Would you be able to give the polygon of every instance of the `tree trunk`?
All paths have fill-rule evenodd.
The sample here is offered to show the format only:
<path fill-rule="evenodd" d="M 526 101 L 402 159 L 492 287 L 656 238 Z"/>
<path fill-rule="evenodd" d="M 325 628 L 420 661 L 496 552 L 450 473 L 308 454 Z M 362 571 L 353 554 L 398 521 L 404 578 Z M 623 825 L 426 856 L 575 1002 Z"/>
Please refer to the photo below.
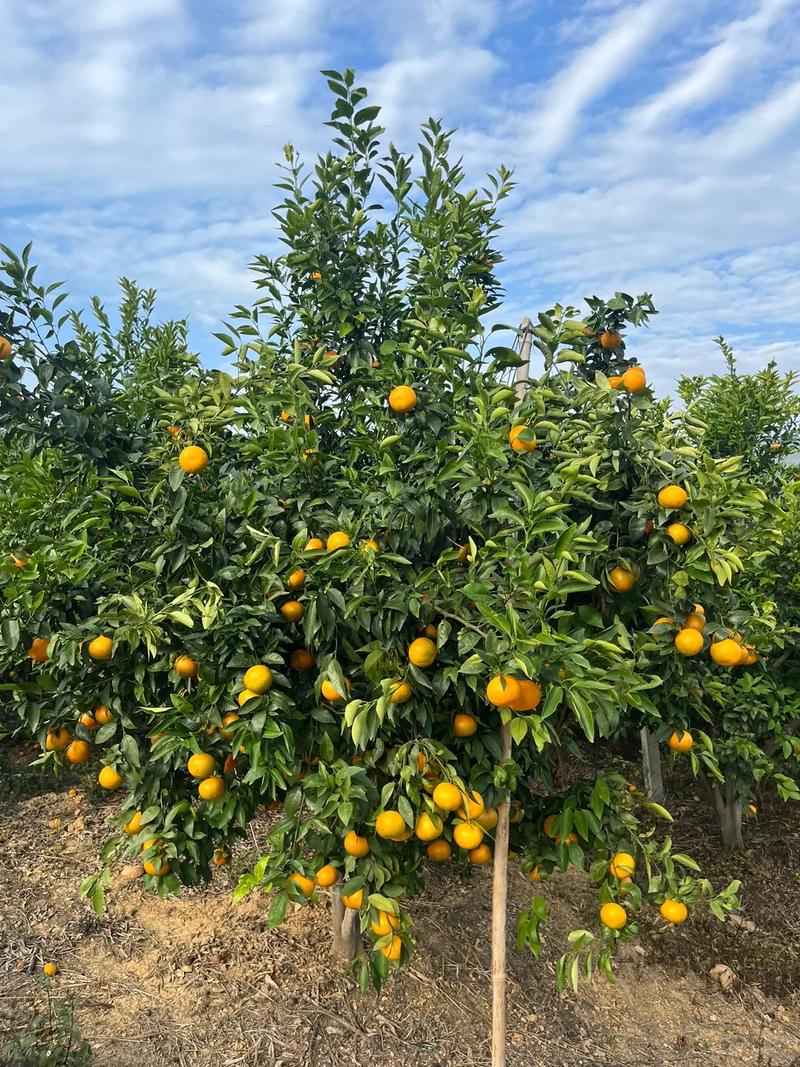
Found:
<path fill-rule="evenodd" d="M 345 908 L 342 902 L 340 889 L 338 885 L 332 888 L 331 901 L 331 915 L 334 955 L 349 962 L 356 958 L 360 942 L 360 935 L 358 922 L 359 914 L 355 909 Z"/>
<path fill-rule="evenodd" d="M 743 849 L 742 824 L 742 808 L 735 781 L 729 779 L 721 786 L 715 784 L 712 788 L 712 796 L 719 823 L 722 842 L 724 847 L 734 849 Z"/>
<path fill-rule="evenodd" d="M 640 732 L 644 785 L 646 796 L 656 803 L 663 804 L 666 796 L 663 781 L 661 755 L 657 741 L 650 733 L 647 727 L 643 727 Z"/>
<path fill-rule="evenodd" d="M 492 917 L 492 1067 L 506 1067 L 506 931 L 510 794 L 506 792 L 497 808 L 498 820 L 495 832 L 495 844 L 493 874 Z M 501 751 L 503 761 L 510 759 L 512 746 L 510 724 L 503 724 L 501 728 Z"/>

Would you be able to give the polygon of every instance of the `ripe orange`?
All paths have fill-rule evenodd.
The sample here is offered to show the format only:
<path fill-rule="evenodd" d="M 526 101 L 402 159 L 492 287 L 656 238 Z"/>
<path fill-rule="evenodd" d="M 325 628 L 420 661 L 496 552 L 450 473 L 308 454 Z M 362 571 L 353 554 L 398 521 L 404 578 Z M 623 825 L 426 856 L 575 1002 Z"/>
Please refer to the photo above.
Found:
<path fill-rule="evenodd" d="M 240 708 L 244 706 L 249 700 L 256 699 L 261 695 L 249 689 L 244 689 L 237 695 L 237 702 Z"/>
<path fill-rule="evenodd" d="M 527 712 L 535 710 L 541 702 L 542 694 L 541 688 L 536 682 L 529 679 L 517 679 L 520 687 L 521 693 L 519 698 L 509 703 L 508 706 L 512 711 L 519 712 Z"/>
<path fill-rule="evenodd" d="M 480 866 L 488 864 L 492 858 L 492 852 L 490 846 L 482 842 L 479 846 L 468 851 L 467 858 L 472 865 Z"/>
<path fill-rule="evenodd" d="M 37 637 L 32 640 L 31 645 L 27 653 L 30 659 L 35 662 L 43 662 L 47 659 L 50 637 Z"/>
<path fill-rule="evenodd" d="M 417 401 L 417 397 L 415 391 L 409 386 L 401 385 L 393 388 L 390 392 L 388 402 L 391 409 L 397 413 L 407 413 L 411 411 L 416 407 Z"/>
<path fill-rule="evenodd" d="M 297 622 L 302 618 L 305 612 L 304 606 L 301 602 L 294 600 L 290 600 L 281 605 L 280 612 L 285 620 L 292 623 Z"/>
<path fill-rule="evenodd" d="M 208 463 L 209 459 L 207 452 L 201 446 L 191 445 L 183 448 L 179 455 L 179 465 L 185 472 L 192 475 L 200 473 L 205 469 Z"/>
<path fill-rule="evenodd" d="M 88 646 L 88 653 L 90 657 L 96 661 L 107 661 L 111 657 L 113 646 L 112 638 L 102 635 L 93 639 Z"/>
<path fill-rule="evenodd" d="M 384 838 L 392 840 L 403 834 L 406 829 L 405 821 L 398 811 L 389 809 L 382 812 L 376 817 L 375 830 L 378 835 Z"/>
<path fill-rule="evenodd" d="M 437 815 L 431 815 L 426 812 L 422 812 L 418 816 L 415 827 L 415 833 L 417 838 L 424 842 L 431 842 L 442 835 L 444 828 L 443 820 Z"/>
<path fill-rule="evenodd" d="M 555 838 L 555 834 L 553 830 L 553 826 L 557 816 L 554 814 L 550 814 L 543 820 L 543 831 L 545 835 L 551 838 Z"/>
<path fill-rule="evenodd" d="M 637 394 L 644 391 L 647 385 L 645 372 L 642 367 L 634 366 L 625 371 L 622 377 L 622 387 L 627 391 L 633 394 Z"/>
<path fill-rule="evenodd" d="M 371 920 L 371 929 L 378 937 L 387 935 L 399 926 L 399 918 L 390 912 L 382 911 L 378 911 L 378 920 Z"/>
<path fill-rule="evenodd" d="M 403 944 L 400 936 L 394 935 L 389 945 L 380 949 L 381 953 L 390 961 L 398 961 L 401 957 Z"/>
<path fill-rule="evenodd" d="M 186 654 L 182 654 L 174 660 L 174 668 L 181 679 L 196 678 L 198 667 L 197 662 Z"/>
<path fill-rule="evenodd" d="M 229 775 L 236 773 L 237 761 L 232 753 L 227 753 L 223 763 L 223 775 Z M 231 732 L 220 730 L 220 734 L 226 738 L 231 736 Z"/>
<path fill-rule="evenodd" d="M 228 865 L 230 862 L 230 852 L 225 848 L 216 848 L 212 858 L 212 864 L 218 867 Z"/>
<path fill-rule="evenodd" d="M 462 795 L 460 789 L 452 783 L 442 782 L 437 785 L 433 792 L 433 800 L 435 805 L 443 811 L 452 811 L 456 810 L 461 806 L 462 800 Z"/>
<path fill-rule="evenodd" d="M 411 687 L 407 681 L 402 681 L 397 683 L 393 683 L 389 691 L 391 703 L 397 705 L 405 703 L 412 698 L 413 694 Z"/>
<path fill-rule="evenodd" d="M 613 856 L 609 864 L 609 871 L 614 877 L 619 879 L 632 875 L 636 867 L 636 862 L 634 857 L 630 853 L 624 852 L 617 852 Z"/>
<path fill-rule="evenodd" d="M 610 583 L 615 590 L 619 592 L 627 592 L 631 590 L 636 582 L 636 576 L 632 572 L 627 570 L 620 566 L 611 569 L 608 573 L 608 578 Z"/>
<path fill-rule="evenodd" d="M 78 722 L 88 730 L 96 729 L 98 725 L 97 720 L 88 712 L 82 714 L 79 718 Z"/>
<path fill-rule="evenodd" d="M 606 330 L 601 334 L 600 343 L 603 349 L 608 350 L 614 350 L 620 347 L 622 340 L 620 333 L 614 330 Z"/>
<path fill-rule="evenodd" d="M 46 977 L 51 978 L 55 977 L 58 972 L 58 967 L 56 963 L 48 960 L 43 966 L 43 973 Z"/>
<path fill-rule="evenodd" d="M 452 854 L 452 849 L 449 843 L 443 838 L 438 838 L 427 845 L 426 853 L 430 861 L 438 863 L 445 862 L 451 858 Z"/>
<path fill-rule="evenodd" d="M 290 882 L 294 884 L 300 891 L 305 898 L 309 898 L 314 891 L 315 885 L 312 879 L 295 872 L 290 877 Z"/>
<path fill-rule="evenodd" d="M 659 909 L 661 916 L 668 922 L 674 924 L 679 924 L 684 922 L 688 916 L 688 910 L 686 906 L 683 902 L 667 898 L 661 905 Z"/>
<path fill-rule="evenodd" d="M 322 276 L 321 272 L 317 271 L 312 271 L 311 276 L 312 280 L 317 281 L 322 280 Z"/>
<path fill-rule="evenodd" d="M 322 683 L 321 688 L 321 695 L 326 699 L 332 702 L 336 702 L 344 698 L 326 678 Z M 346 691 L 349 693 L 352 687 L 348 679 L 345 679 L 345 683 Z"/>
<path fill-rule="evenodd" d="M 496 675 L 491 679 L 486 688 L 486 698 L 492 704 L 499 707 L 508 706 L 521 698 L 522 690 L 519 681 L 511 675 Z"/>
<path fill-rule="evenodd" d="M 476 823 L 470 822 L 461 822 L 454 827 L 453 834 L 453 838 L 456 844 L 461 848 L 468 851 L 478 847 L 483 839 L 484 833 L 483 829 Z"/>
<path fill-rule="evenodd" d="M 668 740 L 668 746 L 672 751 L 681 752 L 689 751 L 694 745 L 692 734 L 687 731 L 678 731 L 671 734 Z"/>
<path fill-rule="evenodd" d="M 657 500 L 660 507 L 666 510 L 680 510 L 684 508 L 688 501 L 688 494 L 682 486 L 671 484 L 662 488 L 658 493 Z"/>
<path fill-rule="evenodd" d="M 288 575 L 287 582 L 287 587 L 292 591 L 296 591 L 302 589 L 306 580 L 306 574 L 305 570 L 301 568 L 297 568 Z"/>
<path fill-rule="evenodd" d="M 198 786 L 198 795 L 203 800 L 213 801 L 221 798 L 226 793 L 226 786 L 223 777 L 215 774 L 201 780 Z"/>
<path fill-rule="evenodd" d="M 332 886 L 338 881 L 339 873 L 337 869 L 330 864 L 326 864 L 317 871 L 315 877 L 317 885 L 324 887 L 328 887 Z"/>
<path fill-rule="evenodd" d="M 624 908 L 620 905 L 614 902 L 608 902 L 601 907 L 599 914 L 600 922 L 609 929 L 616 930 L 622 929 L 627 924 L 627 915 Z"/>
<path fill-rule="evenodd" d="M 124 825 L 123 829 L 126 834 L 131 835 L 138 833 L 141 828 L 142 822 L 142 811 L 136 811 L 133 815 Z"/>
<path fill-rule="evenodd" d="M 348 895 L 342 895 L 341 899 L 344 906 L 356 910 L 360 910 L 363 904 L 363 889 L 361 888 Z"/>
<path fill-rule="evenodd" d="M 438 652 L 437 647 L 429 638 L 421 637 L 412 641 L 408 648 L 408 659 L 413 665 L 421 668 L 425 668 L 431 666 L 437 657 Z"/>
<path fill-rule="evenodd" d="M 123 777 L 114 767 L 107 765 L 100 770 L 98 777 L 98 781 L 101 787 L 110 791 L 118 789 L 123 784 Z"/>
<path fill-rule="evenodd" d="M 115 717 L 112 711 L 106 705 L 99 705 L 94 712 L 94 718 L 98 725 L 105 725 L 113 721 Z"/>
<path fill-rule="evenodd" d="M 303 550 L 305 552 L 317 551 L 324 550 L 325 546 L 323 541 L 320 538 L 312 537 L 307 542 Z"/>
<path fill-rule="evenodd" d="M 341 531 L 335 531 L 328 536 L 326 546 L 328 551 L 332 552 L 350 545 L 351 540 L 348 532 Z"/>
<path fill-rule="evenodd" d="M 363 551 L 377 553 L 381 549 L 379 544 L 374 538 L 368 538 L 363 541 L 361 547 Z"/>
<path fill-rule="evenodd" d="M 299 672 L 303 672 L 313 668 L 315 664 L 313 656 L 305 649 L 297 649 L 292 654 L 290 658 L 290 666 L 295 670 Z"/>
<path fill-rule="evenodd" d="M 535 450 L 538 444 L 536 437 L 527 425 L 519 425 L 511 429 L 508 435 L 508 440 L 513 450 L 529 453 Z"/>
<path fill-rule="evenodd" d="M 235 712 L 231 711 L 223 716 L 219 732 L 221 737 L 227 740 L 233 736 L 233 731 L 227 728 L 234 723 L 241 720 L 239 715 Z"/>
<path fill-rule="evenodd" d="M 65 727 L 58 727 L 48 730 L 45 741 L 45 751 L 61 751 L 68 746 L 72 738 L 71 732 Z"/>
<path fill-rule="evenodd" d="M 368 841 L 365 837 L 359 836 L 355 830 L 351 830 L 346 835 L 344 841 L 344 849 L 348 854 L 358 858 L 362 858 L 369 854 L 370 850 Z"/>
<path fill-rule="evenodd" d="M 682 546 L 690 542 L 693 537 L 692 531 L 684 523 L 671 523 L 666 527 L 665 531 L 675 545 Z"/>
<path fill-rule="evenodd" d="M 623 379 L 623 375 L 613 375 L 608 378 L 609 384 L 612 389 L 618 388 Z"/>
<path fill-rule="evenodd" d="M 273 675 L 271 670 L 268 666 L 261 664 L 256 664 L 248 669 L 244 674 L 243 681 L 245 688 L 259 695 L 266 693 L 273 686 Z"/>
<path fill-rule="evenodd" d="M 473 736 L 476 732 L 478 728 L 478 722 L 472 715 L 465 713 L 457 713 L 453 719 L 453 730 L 456 737 L 465 738 Z"/>
<path fill-rule="evenodd" d="M 754 648 L 748 645 L 749 646 L 742 646 L 742 653 L 741 664 L 749 666 L 755 664 L 758 660 L 758 656 Z"/>
<path fill-rule="evenodd" d="M 704 615 L 695 611 L 688 615 L 684 623 L 684 629 L 691 629 L 701 633 L 704 631 L 706 620 Z"/>
<path fill-rule="evenodd" d="M 475 818 L 475 821 L 485 830 L 490 831 L 494 829 L 498 821 L 498 814 L 496 808 L 489 808 Z"/>
<path fill-rule="evenodd" d="M 14 553 L 10 553 L 15 566 L 17 569 L 21 569 L 25 567 L 29 561 L 29 558 L 24 558 L 16 556 Z"/>
<path fill-rule="evenodd" d="M 180 428 L 176 426 L 168 426 L 168 431 L 172 436 L 176 437 L 180 435 Z"/>
<path fill-rule="evenodd" d="M 214 773 L 217 769 L 217 761 L 210 753 L 194 753 L 188 760 L 187 765 L 187 769 L 190 775 L 197 779 L 205 779 Z"/>
<path fill-rule="evenodd" d="M 528 876 L 529 880 L 533 882 L 540 880 L 540 870 L 538 866 L 535 866 L 529 871 Z"/>
<path fill-rule="evenodd" d="M 464 820 L 471 820 L 476 819 L 483 814 L 485 810 L 485 806 L 483 798 L 476 790 L 472 790 L 471 793 L 466 793 L 462 798 L 463 802 L 458 809 L 458 817 Z"/>
<path fill-rule="evenodd" d="M 438 635 L 438 627 L 432 624 L 429 624 L 424 627 L 424 635 L 435 641 Z"/>
<path fill-rule="evenodd" d="M 67 761 L 73 764 L 81 764 L 87 762 L 91 754 L 91 745 L 86 740 L 73 740 L 68 745 L 65 752 L 65 757 Z"/>
<path fill-rule="evenodd" d="M 0 358 L 4 361 L 10 361 L 12 349 L 10 341 L 6 338 L 0 335 Z"/>
<path fill-rule="evenodd" d="M 719 665 L 726 667 L 736 666 L 740 663 L 742 655 L 740 644 L 736 641 L 727 637 L 726 639 L 712 643 L 710 650 L 710 654 L 713 661 Z"/>
<path fill-rule="evenodd" d="M 691 657 L 696 655 L 702 650 L 704 643 L 704 639 L 703 634 L 696 629 L 692 628 L 682 628 L 675 637 L 674 645 L 677 651 L 684 657 Z"/>

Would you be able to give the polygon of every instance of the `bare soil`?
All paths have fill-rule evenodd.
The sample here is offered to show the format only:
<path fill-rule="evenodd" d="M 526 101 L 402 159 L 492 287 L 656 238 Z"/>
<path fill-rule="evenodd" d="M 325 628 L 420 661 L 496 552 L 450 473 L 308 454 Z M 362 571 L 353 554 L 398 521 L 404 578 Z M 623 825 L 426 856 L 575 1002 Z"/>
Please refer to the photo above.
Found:
<path fill-rule="evenodd" d="M 240 1067 L 488 1067 L 490 870 L 432 869 L 424 895 L 410 905 L 418 940 L 411 963 L 389 982 L 382 995 L 361 995 L 331 953 L 327 906 L 297 908 L 278 931 L 267 928 L 267 897 L 259 894 L 232 908 L 229 895 L 240 871 L 252 863 L 269 824 L 255 825 L 251 848 L 236 855 L 233 868 L 219 870 L 212 885 L 162 901 L 144 891 L 131 869 L 116 870 L 105 916 L 98 920 L 77 894 L 82 877 L 97 870 L 113 802 L 99 796 L 87 774 L 41 781 L 26 768 L 26 754 L 5 744 L 0 763 L 0 1049 L 47 999 L 41 962 L 54 959 L 60 968 L 48 991 L 56 998 L 74 998 L 77 1019 L 100 1067 Z M 742 877 L 743 921 L 723 923 L 694 916 L 685 926 L 666 930 L 656 916 L 647 916 L 639 943 L 623 947 L 613 985 L 600 976 L 583 985 L 578 996 L 556 994 L 552 975 L 569 929 L 595 924 L 596 900 L 582 875 L 557 876 L 537 887 L 551 907 L 542 959 L 510 950 L 508 1067 L 594 1067 L 610 1063 L 620 1067 L 710 1067 L 800 1067 L 800 822 L 794 808 L 766 800 L 748 830 L 745 856 L 724 856 L 716 849 L 714 823 L 692 782 L 683 782 L 671 803 L 679 846 L 697 856 L 716 885 Z M 513 945 L 516 914 L 531 902 L 531 884 L 514 868 L 510 883 L 509 938 Z M 708 970 L 724 963 L 735 976 L 725 992 Z"/>

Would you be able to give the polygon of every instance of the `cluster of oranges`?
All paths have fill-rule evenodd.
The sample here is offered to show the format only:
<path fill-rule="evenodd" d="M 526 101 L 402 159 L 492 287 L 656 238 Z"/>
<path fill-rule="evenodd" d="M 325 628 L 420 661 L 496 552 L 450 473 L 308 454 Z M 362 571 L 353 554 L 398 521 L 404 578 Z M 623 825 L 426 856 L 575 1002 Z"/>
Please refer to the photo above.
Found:
<path fill-rule="evenodd" d="M 614 877 L 619 893 L 623 895 L 627 886 L 631 883 L 636 867 L 635 857 L 629 852 L 620 851 L 614 854 L 609 863 L 609 873 Z M 601 924 L 610 930 L 619 931 L 627 925 L 628 916 L 624 907 L 616 901 L 609 901 L 600 906 L 599 917 Z M 659 910 L 661 915 L 668 923 L 676 925 L 684 922 L 688 916 L 687 906 L 683 902 L 668 897 L 661 904 Z"/>

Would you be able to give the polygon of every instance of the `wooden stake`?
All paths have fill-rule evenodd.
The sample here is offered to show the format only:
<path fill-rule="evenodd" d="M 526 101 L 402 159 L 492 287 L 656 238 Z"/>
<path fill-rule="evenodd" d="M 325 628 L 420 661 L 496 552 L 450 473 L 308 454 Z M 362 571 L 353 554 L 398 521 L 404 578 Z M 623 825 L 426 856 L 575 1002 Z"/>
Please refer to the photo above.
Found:
<path fill-rule="evenodd" d="M 645 794 L 650 800 L 663 805 L 666 795 L 663 781 L 661 756 L 657 740 L 649 731 L 647 727 L 643 727 L 640 733 Z"/>

